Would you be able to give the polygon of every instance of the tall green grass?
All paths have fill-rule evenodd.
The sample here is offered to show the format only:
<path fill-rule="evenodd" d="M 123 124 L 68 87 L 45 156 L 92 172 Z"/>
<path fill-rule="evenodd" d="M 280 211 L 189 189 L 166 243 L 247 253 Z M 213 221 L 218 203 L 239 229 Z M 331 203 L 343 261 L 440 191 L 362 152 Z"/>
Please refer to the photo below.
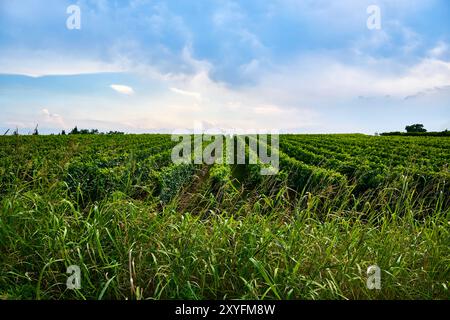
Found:
<path fill-rule="evenodd" d="M 179 213 L 176 198 L 162 209 L 157 201 L 134 200 L 121 193 L 115 193 L 87 209 L 81 210 L 68 194 L 64 185 L 60 184 L 38 190 L 11 194 L 2 198 L 0 226 L 1 260 L 0 265 L 0 293 L 3 299 L 159 299 L 165 298 L 215 299 L 448 299 L 450 255 L 449 212 L 437 206 L 434 212 L 421 212 L 420 208 L 399 197 L 394 204 L 381 196 L 361 204 L 357 198 L 344 205 L 319 193 L 295 193 L 282 186 L 273 196 L 262 195 L 254 191 L 239 203 L 240 191 L 225 192 L 219 202 L 206 194 L 198 194 L 200 205 L 195 205 L 192 212 Z M 82 289 L 73 291 L 66 289 L 66 268 L 71 264 L 80 265 L 82 272 Z M 376 264 L 382 269 L 382 290 L 370 290 L 366 289 L 367 267 Z"/>

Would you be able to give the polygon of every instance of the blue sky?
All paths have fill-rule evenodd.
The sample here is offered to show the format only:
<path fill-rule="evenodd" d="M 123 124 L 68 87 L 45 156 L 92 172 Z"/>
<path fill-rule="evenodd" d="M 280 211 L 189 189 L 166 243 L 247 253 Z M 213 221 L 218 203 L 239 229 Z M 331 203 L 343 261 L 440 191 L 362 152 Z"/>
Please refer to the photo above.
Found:
<path fill-rule="evenodd" d="M 131 132 L 169 131 L 197 126 L 227 129 L 276 129 L 287 132 L 361 132 L 368 133 L 401 130 L 408 124 L 421 122 L 430 130 L 450 129 L 450 2 L 446 0 L 347 0 L 335 1 L 317 0 L 229 1 L 83 0 L 78 1 L 52 0 L 0 0 L 0 130 L 18 127 L 24 134 L 38 124 L 42 132 L 57 132 L 74 126 Z M 81 11 L 81 30 L 70 30 L 66 28 L 67 6 L 77 4 Z M 369 16 L 366 10 L 369 5 L 378 5 L 381 11 L 381 30 L 369 30 L 365 24 Z"/>

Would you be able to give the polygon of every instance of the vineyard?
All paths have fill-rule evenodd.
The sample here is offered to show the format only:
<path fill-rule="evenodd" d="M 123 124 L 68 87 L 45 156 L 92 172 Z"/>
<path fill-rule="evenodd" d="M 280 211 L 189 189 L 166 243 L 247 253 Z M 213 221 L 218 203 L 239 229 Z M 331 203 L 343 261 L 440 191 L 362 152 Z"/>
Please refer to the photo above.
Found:
<path fill-rule="evenodd" d="M 175 164 L 171 159 L 172 149 L 178 144 L 168 135 L 137 135 L 0 136 L 0 299 L 385 299 L 450 299 L 450 140 L 446 137 L 416 136 L 318 135 L 281 135 L 278 149 L 271 152 L 279 156 L 279 172 L 275 175 L 260 175 L 264 163 L 244 164 Z M 371 290 L 366 286 L 367 268 L 376 264 L 382 271 L 382 290 Z M 66 268 L 72 265 L 80 265 L 82 277 L 80 290 L 68 290 Z M 250 145 L 251 138 L 235 137 Z M 253 151 L 247 147 L 245 155 L 250 156 Z"/>

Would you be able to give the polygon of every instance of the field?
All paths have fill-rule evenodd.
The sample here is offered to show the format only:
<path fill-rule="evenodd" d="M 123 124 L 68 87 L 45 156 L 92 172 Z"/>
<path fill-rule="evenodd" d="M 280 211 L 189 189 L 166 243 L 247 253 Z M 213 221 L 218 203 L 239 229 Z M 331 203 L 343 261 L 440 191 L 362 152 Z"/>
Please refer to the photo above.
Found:
<path fill-rule="evenodd" d="M 450 139 L 443 137 L 420 137 L 348 135 L 281 135 L 279 145 L 280 173 L 267 177 L 258 173 L 263 164 L 172 164 L 171 151 L 176 144 L 169 135 L 141 135 L 4 136 L 0 141 L 0 299 L 368 299 L 450 299 Z M 381 290 L 371 290 L 366 287 L 367 267 L 377 265 L 381 270 Z M 66 268 L 77 264 L 81 269 L 81 289 L 68 290 Z"/>

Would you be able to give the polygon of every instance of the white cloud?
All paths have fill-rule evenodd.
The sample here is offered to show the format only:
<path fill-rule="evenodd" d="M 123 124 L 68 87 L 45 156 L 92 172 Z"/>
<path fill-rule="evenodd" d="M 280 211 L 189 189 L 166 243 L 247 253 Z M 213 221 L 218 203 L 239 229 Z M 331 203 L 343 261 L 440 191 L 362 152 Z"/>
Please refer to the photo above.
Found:
<path fill-rule="evenodd" d="M 269 115 L 273 115 L 283 113 L 284 110 L 281 108 L 277 106 L 271 105 L 261 105 L 263 106 L 258 106 L 253 108 L 253 110 L 256 114 Z"/>
<path fill-rule="evenodd" d="M 53 75 L 65 75 L 88 74 L 110 72 L 122 72 L 126 70 L 126 65 L 127 61 L 123 60 L 119 60 L 115 63 L 108 63 L 92 59 L 81 59 L 77 57 L 72 57 L 65 55 L 36 50 L 31 57 L 28 52 L 11 52 L 6 51 L 0 55 L 0 74 L 10 74 L 23 75 L 33 77 L 39 77 Z"/>
<path fill-rule="evenodd" d="M 132 95 L 135 93 L 133 88 L 129 86 L 116 84 L 114 84 L 110 85 L 110 87 L 117 92 L 126 95 Z"/>
<path fill-rule="evenodd" d="M 443 57 L 447 54 L 449 53 L 449 45 L 446 43 L 441 41 L 433 48 L 428 51 L 429 56 L 432 58 L 438 59 Z"/>
<path fill-rule="evenodd" d="M 40 113 L 44 116 L 43 120 L 44 124 L 51 125 L 63 128 L 67 127 L 63 117 L 58 114 L 54 113 L 51 113 L 47 108 L 43 108 Z"/>
<path fill-rule="evenodd" d="M 430 88 L 446 86 L 450 84 L 450 62 L 434 59 L 423 59 L 413 65 L 403 65 L 397 61 L 369 58 L 356 64 L 345 63 L 336 58 L 329 56 L 302 56 L 279 67 L 274 72 L 272 69 L 261 74 L 259 83 L 254 87 L 247 89 L 254 95 L 260 94 L 260 90 L 265 90 L 263 94 L 268 100 L 275 101 L 277 105 L 306 105 L 317 106 L 319 103 L 333 105 L 338 101 L 347 101 L 358 96 L 384 96 L 389 95 L 395 98 L 403 99 L 405 97 Z"/>
<path fill-rule="evenodd" d="M 192 97 L 198 100 L 201 100 L 202 98 L 201 94 L 197 92 L 193 92 L 179 89 L 177 88 L 173 88 L 173 86 L 170 90 L 175 93 L 186 96 Z"/>

